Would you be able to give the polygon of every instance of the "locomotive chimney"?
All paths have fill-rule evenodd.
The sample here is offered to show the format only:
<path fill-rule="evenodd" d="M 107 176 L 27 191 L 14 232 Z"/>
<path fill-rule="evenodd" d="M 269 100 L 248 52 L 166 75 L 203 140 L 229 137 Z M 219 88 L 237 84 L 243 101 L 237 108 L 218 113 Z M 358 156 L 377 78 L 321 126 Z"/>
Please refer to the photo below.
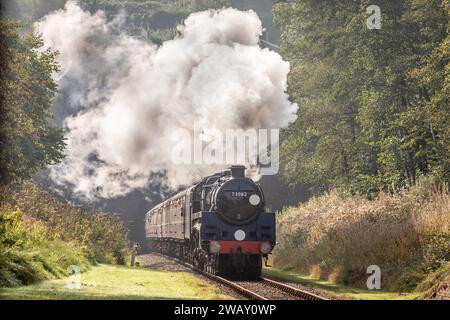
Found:
<path fill-rule="evenodd" d="M 245 173 L 246 167 L 244 166 L 232 166 L 231 169 L 231 174 L 232 178 L 245 178 Z"/>

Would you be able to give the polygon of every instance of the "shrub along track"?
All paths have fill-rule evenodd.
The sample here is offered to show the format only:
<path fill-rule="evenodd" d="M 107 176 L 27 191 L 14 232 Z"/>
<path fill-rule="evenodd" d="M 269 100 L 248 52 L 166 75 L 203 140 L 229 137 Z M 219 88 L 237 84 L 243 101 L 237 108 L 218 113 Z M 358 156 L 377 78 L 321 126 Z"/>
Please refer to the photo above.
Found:
<path fill-rule="evenodd" d="M 252 300 L 328 300 L 328 299 L 307 291 L 299 289 L 271 279 L 263 278 L 253 281 L 246 281 L 231 279 L 226 279 L 222 277 L 196 269 L 193 265 L 174 257 L 163 255 L 159 253 L 151 253 L 153 255 L 165 258 L 175 262 L 192 271 L 205 277 L 213 282 L 231 289 L 240 296 Z"/>

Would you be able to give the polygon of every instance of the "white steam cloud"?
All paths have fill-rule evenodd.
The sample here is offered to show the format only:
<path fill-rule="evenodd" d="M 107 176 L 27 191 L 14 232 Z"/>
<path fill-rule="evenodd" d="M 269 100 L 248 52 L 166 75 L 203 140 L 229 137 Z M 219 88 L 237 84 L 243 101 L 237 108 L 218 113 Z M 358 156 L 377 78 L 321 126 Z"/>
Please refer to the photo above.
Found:
<path fill-rule="evenodd" d="M 84 11 L 74 1 L 69 1 L 63 9 L 50 14 L 36 24 L 36 30 L 43 35 L 45 47 L 60 51 L 59 61 L 65 75 L 60 81 L 61 93 L 65 98 L 64 108 L 72 108 L 75 113 L 64 121 L 67 131 L 67 156 L 63 162 L 51 169 L 51 177 L 60 185 L 70 185 L 77 195 L 85 197 L 117 197 L 146 185 L 153 173 L 165 172 L 167 185 L 173 187 L 189 184 L 213 170 L 204 166 L 175 166 L 171 160 L 173 131 L 180 128 L 193 132 L 195 123 L 206 129 L 211 128 L 221 129 L 283 128 L 296 119 L 297 106 L 289 102 L 285 92 L 289 65 L 277 53 L 259 47 L 259 38 L 262 32 L 261 22 L 254 11 L 242 12 L 234 9 L 212 10 L 192 14 L 179 29 L 179 36 L 159 47 L 122 33 L 123 17 L 108 22 L 103 11 L 93 15 Z"/>

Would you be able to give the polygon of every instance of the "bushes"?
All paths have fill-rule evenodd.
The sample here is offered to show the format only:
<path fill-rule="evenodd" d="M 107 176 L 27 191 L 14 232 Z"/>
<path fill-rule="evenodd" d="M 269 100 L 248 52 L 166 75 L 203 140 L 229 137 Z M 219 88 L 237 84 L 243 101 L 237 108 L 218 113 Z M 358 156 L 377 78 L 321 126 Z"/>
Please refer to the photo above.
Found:
<path fill-rule="evenodd" d="M 12 206 L 20 208 L 25 214 L 25 218 L 30 221 L 41 221 L 48 229 L 49 236 L 67 242 L 71 241 L 77 244 L 82 249 L 92 262 L 109 263 L 124 263 L 128 255 L 128 241 L 126 236 L 127 230 L 118 217 L 111 216 L 94 210 L 71 206 L 55 195 L 43 191 L 33 184 L 28 182 L 22 185 L 4 187 L 0 194 L 7 194 L 12 195 L 7 201 Z"/>
<path fill-rule="evenodd" d="M 5 208 L 1 208 L 0 215 L 0 251 L 4 248 L 13 247 L 20 243 L 23 234 L 23 230 L 21 220 L 22 216 L 22 212 L 18 210 L 12 211 L 6 210 Z"/>
<path fill-rule="evenodd" d="M 358 196 L 343 196 L 336 192 L 314 199 L 307 203 L 296 208 L 287 208 L 278 219 L 279 243 L 275 252 L 275 265 L 284 268 L 294 268 L 304 273 L 308 273 L 340 283 L 364 287 L 367 279 L 366 268 L 371 265 L 381 266 L 383 289 L 414 289 L 426 276 L 448 264 L 450 259 L 448 245 L 450 238 L 450 205 L 448 189 L 433 178 L 427 178 L 407 192 L 393 194 L 381 193 L 373 202 Z"/>
<path fill-rule="evenodd" d="M 66 275 L 67 269 L 70 265 L 75 265 L 80 266 L 83 270 L 87 268 L 88 262 L 80 250 L 76 248 L 75 244 L 63 242 L 52 238 L 43 224 L 38 222 L 25 222 L 21 211 L 2 206 L 0 213 L 0 287 L 9 286 L 27 285 L 40 280 L 51 279 Z"/>
<path fill-rule="evenodd" d="M 5 186 L 0 188 L 0 287 L 7 286 L 27 285 L 36 281 L 61 277 L 67 275 L 67 268 L 71 265 L 77 265 L 83 270 L 87 269 L 90 263 L 110 263 L 125 264 L 129 256 L 128 241 L 126 236 L 127 231 L 120 219 L 97 212 L 71 206 L 47 192 L 42 191 L 35 185 L 31 183 Z"/>

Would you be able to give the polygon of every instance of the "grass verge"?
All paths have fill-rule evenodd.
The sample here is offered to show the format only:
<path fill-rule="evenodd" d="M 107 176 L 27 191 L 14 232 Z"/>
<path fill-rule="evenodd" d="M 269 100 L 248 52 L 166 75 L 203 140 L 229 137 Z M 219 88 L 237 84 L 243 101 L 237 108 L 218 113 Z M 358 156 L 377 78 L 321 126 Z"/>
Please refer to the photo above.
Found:
<path fill-rule="evenodd" d="M 264 276 L 277 280 L 282 280 L 302 284 L 302 285 L 318 289 L 325 292 L 330 295 L 342 299 L 371 300 L 410 300 L 420 298 L 424 293 L 402 293 L 398 292 L 376 291 L 367 290 L 333 283 L 324 280 L 316 279 L 310 276 L 302 275 L 297 273 L 271 268 L 265 268 L 263 271 Z"/>
<path fill-rule="evenodd" d="M 132 268 L 120 266 L 104 265 L 97 265 L 81 275 L 81 290 L 68 289 L 67 285 L 70 278 L 44 281 L 30 286 L 14 288 L 6 288 L 0 289 L 0 299 L 19 300 L 164 300 L 168 299 L 173 300 L 181 299 L 196 300 L 219 300 L 232 298 L 221 294 L 220 290 L 213 286 L 189 273 L 181 272 L 169 272 L 157 271 L 140 268 Z"/>

